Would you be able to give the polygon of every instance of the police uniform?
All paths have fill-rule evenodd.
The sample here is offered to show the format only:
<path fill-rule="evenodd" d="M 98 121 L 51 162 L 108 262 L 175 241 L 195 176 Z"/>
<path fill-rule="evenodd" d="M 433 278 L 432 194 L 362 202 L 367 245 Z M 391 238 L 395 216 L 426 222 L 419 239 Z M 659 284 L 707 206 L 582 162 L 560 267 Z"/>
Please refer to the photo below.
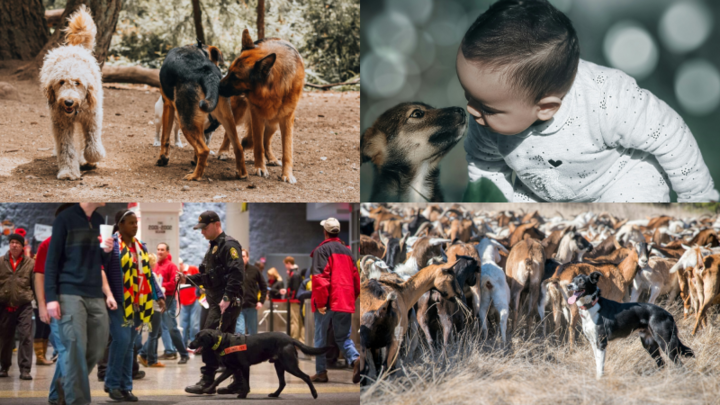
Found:
<path fill-rule="evenodd" d="M 241 252 L 241 247 L 238 241 L 223 232 L 210 242 L 210 245 L 196 275 L 186 276 L 190 281 L 205 288 L 206 298 L 209 305 L 208 313 L 202 329 L 218 329 L 219 325 L 221 332 L 234 334 L 237 319 L 242 309 L 242 288 L 245 272 Z M 186 388 L 186 392 L 197 393 L 202 393 L 202 389 L 210 385 L 220 364 L 216 354 L 212 351 L 202 351 L 202 360 L 205 365 L 201 368 L 202 378 L 198 384 Z M 219 222 L 219 218 L 215 212 L 207 211 L 200 215 L 198 224 L 193 229 L 200 229 L 214 222 Z M 223 300 L 228 301 L 230 305 L 221 315 L 220 304 Z"/>

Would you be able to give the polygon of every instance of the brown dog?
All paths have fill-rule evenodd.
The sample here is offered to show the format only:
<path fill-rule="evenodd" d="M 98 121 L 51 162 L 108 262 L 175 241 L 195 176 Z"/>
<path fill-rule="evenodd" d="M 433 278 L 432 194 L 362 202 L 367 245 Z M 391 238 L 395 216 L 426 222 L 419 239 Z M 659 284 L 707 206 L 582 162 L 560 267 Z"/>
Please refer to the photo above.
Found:
<path fill-rule="evenodd" d="M 204 134 L 205 124 L 210 114 L 222 124 L 226 131 L 226 135 L 233 144 L 236 159 L 237 177 L 247 178 L 243 151 L 238 136 L 229 98 L 218 96 L 218 87 L 222 75 L 216 64 L 222 57 L 218 49 L 199 44 L 175 48 L 169 52 L 160 71 L 160 78 L 163 106 L 161 152 L 156 165 L 165 166 L 169 160 L 168 155 L 169 137 L 176 112 L 183 134 L 194 149 L 197 163 L 194 172 L 186 176 L 185 180 L 200 180 L 206 167 L 209 151 Z"/>
<path fill-rule="evenodd" d="M 243 108 L 250 110 L 252 138 L 246 137 L 243 141 L 246 147 L 254 147 L 255 173 L 260 176 L 269 177 L 269 172 L 265 165 L 264 158 L 266 154 L 269 165 L 283 165 L 281 180 L 292 184 L 296 183 L 292 168 L 292 144 L 295 110 L 303 90 L 305 73 L 303 60 L 297 50 L 288 42 L 275 38 L 266 38 L 253 43 L 247 28 L 243 32 L 241 54 L 233 61 L 226 76 L 220 81 L 219 93 L 222 98 L 235 96 L 232 104 L 235 118 L 245 115 Z M 279 127 L 282 138 L 282 163 L 276 159 L 270 148 L 272 136 Z M 242 102 L 242 98 L 247 99 L 247 106 Z"/>

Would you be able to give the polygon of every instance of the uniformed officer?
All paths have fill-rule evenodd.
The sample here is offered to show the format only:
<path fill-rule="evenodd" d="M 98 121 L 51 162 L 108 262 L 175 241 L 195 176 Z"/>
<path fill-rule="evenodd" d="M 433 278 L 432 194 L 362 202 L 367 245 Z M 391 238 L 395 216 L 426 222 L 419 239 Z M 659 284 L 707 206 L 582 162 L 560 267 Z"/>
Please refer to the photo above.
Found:
<path fill-rule="evenodd" d="M 210 246 L 199 268 L 199 274 L 188 276 L 178 275 L 181 281 L 189 280 L 196 285 L 202 284 L 205 289 L 209 308 L 207 317 L 202 329 L 217 329 L 220 325 L 220 331 L 228 333 L 234 333 L 237 320 L 242 308 L 242 288 L 244 276 L 244 263 L 241 256 L 241 247 L 238 241 L 223 232 L 218 215 L 212 211 L 206 211 L 200 215 L 198 223 L 193 229 L 200 229 L 204 237 L 210 241 Z M 204 365 L 201 369 L 202 377 L 200 381 L 194 385 L 186 387 L 185 391 L 194 394 L 215 394 L 215 389 L 205 392 L 203 391 L 213 383 L 219 364 L 218 356 L 212 351 L 202 351 L 202 358 Z"/>

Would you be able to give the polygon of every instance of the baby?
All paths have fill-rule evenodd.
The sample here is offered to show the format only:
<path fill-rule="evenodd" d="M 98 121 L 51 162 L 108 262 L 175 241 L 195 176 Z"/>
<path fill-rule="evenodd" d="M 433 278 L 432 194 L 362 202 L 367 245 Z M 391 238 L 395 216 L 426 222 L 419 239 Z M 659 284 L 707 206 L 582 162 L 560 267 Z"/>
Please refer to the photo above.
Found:
<path fill-rule="evenodd" d="M 670 185 L 678 197 L 678 202 L 718 200 L 719 196 L 691 131 L 675 111 L 648 91 L 638 87 L 634 79 L 621 71 L 580 60 L 578 39 L 569 19 L 545 0 L 499 0 L 479 17 L 466 32 L 457 55 L 457 73 L 468 103 L 467 110 L 473 118 L 465 143 L 471 185 L 484 178 L 493 181 L 508 201 L 599 202 L 670 202 Z"/>

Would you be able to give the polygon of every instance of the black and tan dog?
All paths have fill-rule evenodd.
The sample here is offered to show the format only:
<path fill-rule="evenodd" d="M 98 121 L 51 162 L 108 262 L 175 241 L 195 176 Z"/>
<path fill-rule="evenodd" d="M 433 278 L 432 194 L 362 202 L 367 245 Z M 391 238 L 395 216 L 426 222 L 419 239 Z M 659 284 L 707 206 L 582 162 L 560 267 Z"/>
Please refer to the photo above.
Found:
<path fill-rule="evenodd" d="M 320 355 L 326 353 L 330 348 L 313 348 L 305 345 L 283 333 L 277 332 L 271 332 L 255 335 L 235 335 L 211 329 L 206 329 L 199 332 L 188 347 L 192 349 L 213 350 L 219 355 L 220 362 L 226 369 L 211 385 L 205 389 L 203 393 L 214 394 L 218 385 L 233 374 L 235 381 L 226 388 L 220 388 L 217 392 L 221 394 L 237 393 L 239 398 L 246 398 L 250 391 L 249 382 L 250 366 L 266 361 L 273 363 L 279 380 L 279 388 L 268 397 L 278 397 L 286 385 L 284 375 L 285 371 L 305 381 L 311 391 L 313 398 L 317 398 L 317 393 L 308 375 L 302 372 L 299 367 L 297 349 L 308 355 Z"/>
<path fill-rule="evenodd" d="M 206 167 L 209 149 L 203 133 L 210 114 L 225 128 L 226 134 L 233 146 L 236 159 L 237 177 L 247 178 L 243 150 L 239 140 L 229 98 L 220 97 L 218 89 L 221 73 L 215 62 L 223 57 L 216 47 L 206 46 L 198 42 L 198 44 L 174 48 L 168 54 L 160 70 L 160 80 L 163 103 L 161 150 L 157 163 L 158 166 L 166 166 L 169 160 L 168 153 L 170 134 L 176 112 L 183 133 L 190 145 L 194 148 L 197 164 L 193 173 L 186 176 L 185 180 L 200 180 Z"/>
<path fill-rule="evenodd" d="M 467 126 L 466 112 L 461 108 L 455 107 L 436 109 L 424 103 L 414 102 L 400 104 L 386 111 L 361 135 L 361 156 L 362 162 L 372 161 L 375 166 L 375 176 L 370 201 L 379 202 L 441 202 L 443 198 L 438 182 L 440 161 L 457 143 L 463 135 Z"/>

